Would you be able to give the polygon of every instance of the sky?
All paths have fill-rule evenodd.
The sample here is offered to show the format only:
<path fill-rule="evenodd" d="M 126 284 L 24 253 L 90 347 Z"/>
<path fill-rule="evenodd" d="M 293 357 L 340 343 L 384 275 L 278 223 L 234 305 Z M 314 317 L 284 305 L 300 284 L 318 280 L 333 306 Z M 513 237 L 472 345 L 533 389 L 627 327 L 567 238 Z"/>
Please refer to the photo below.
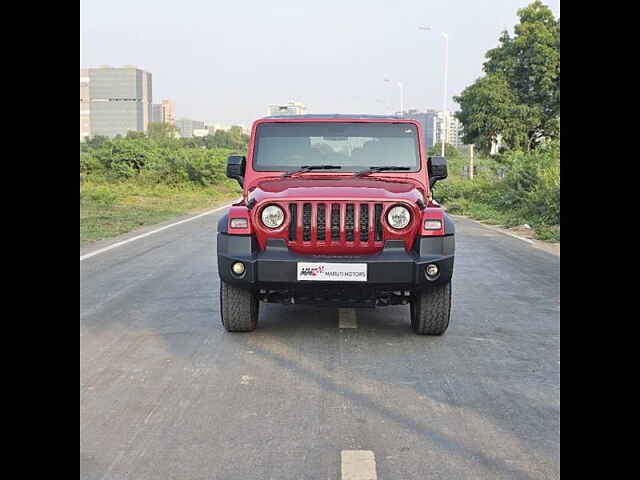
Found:
<path fill-rule="evenodd" d="M 225 125 L 239 124 L 248 126 L 256 119 L 266 115 L 268 104 L 281 104 L 293 100 L 305 104 L 310 113 L 354 113 L 385 114 L 400 110 L 400 81 L 403 85 L 405 109 L 442 109 L 444 81 L 444 31 L 449 37 L 448 110 L 458 109 L 452 98 L 481 76 L 485 52 L 497 46 L 500 32 L 506 29 L 512 32 L 517 20 L 516 11 L 533 0 L 293 0 L 246 0 L 242 1 L 190 0 L 163 2 L 156 0 L 80 0 L 80 67 L 135 65 L 153 74 L 153 103 L 169 97 L 175 101 L 178 118 L 187 118 Z M 560 0 L 546 0 L 546 4 L 559 16 Z M 419 25 L 430 26 L 432 31 L 419 30 Z"/>

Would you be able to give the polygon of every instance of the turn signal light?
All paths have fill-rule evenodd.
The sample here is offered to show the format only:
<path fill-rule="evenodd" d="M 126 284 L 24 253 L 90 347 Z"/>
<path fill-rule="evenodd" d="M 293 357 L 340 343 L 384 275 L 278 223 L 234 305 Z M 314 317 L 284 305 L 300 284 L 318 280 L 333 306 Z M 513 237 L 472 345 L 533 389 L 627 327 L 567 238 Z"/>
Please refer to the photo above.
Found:
<path fill-rule="evenodd" d="M 231 228 L 240 229 L 244 229 L 248 228 L 248 219 L 244 218 L 232 218 L 230 222 L 230 226 Z"/>
<path fill-rule="evenodd" d="M 440 219 L 429 219 L 424 221 L 424 229 L 427 230 L 441 230 L 442 228 L 442 223 Z"/>

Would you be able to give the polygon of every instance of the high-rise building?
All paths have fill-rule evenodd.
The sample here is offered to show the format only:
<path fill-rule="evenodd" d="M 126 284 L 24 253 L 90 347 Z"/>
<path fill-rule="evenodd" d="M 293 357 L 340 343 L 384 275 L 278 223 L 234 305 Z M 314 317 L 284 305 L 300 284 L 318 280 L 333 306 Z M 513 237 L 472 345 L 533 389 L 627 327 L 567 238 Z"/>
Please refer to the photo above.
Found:
<path fill-rule="evenodd" d="M 152 99 L 152 74 L 132 66 L 127 66 L 119 68 L 109 67 L 89 68 L 90 122 L 91 135 L 112 137 L 118 135 L 125 135 L 129 131 L 146 132 L 152 115 L 151 103 Z"/>
<path fill-rule="evenodd" d="M 421 123 L 424 133 L 424 141 L 427 148 L 432 148 L 441 141 L 446 134 L 446 142 L 459 149 L 463 144 L 463 139 L 462 125 L 452 112 L 446 112 L 430 109 L 425 112 L 421 112 L 417 110 L 411 110 L 404 112 L 401 116 L 404 118 L 417 120 Z"/>
<path fill-rule="evenodd" d="M 164 99 L 161 104 L 152 104 L 151 109 L 151 121 L 158 123 L 165 123 L 175 125 L 176 121 L 175 116 L 175 104 L 172 100 Z"/>
<path fill-rule="evenodd" d="M 152 104 L 151 107 L 151 114 L 150 121 L 156 123 L 163 123 L 164 121 L 163 108 L 162 104 Z"/>
<path fill-rule="evenodd" d="M 205 129 L 205 121 L 198 121 L 184 118 L 176 121 L 176 126 L 179 132 L 181 137 L 186 138 L 190 138 L 194 136 L 194 130 L 201 130 Z"/>
<path fill-rule="evenodd" d="M 300 115 L 305 114 L 307 109 L 305 105 L 294 101 L 291 101 L 286 104 L 282 105 L 278 105 L 274 104 L 268 106 L 268 115 L 272 116 L 285 115 Z"/>
<path fill-rule="evenodd" d="M 463 146 L 463 128 L 461 122 L 455 117 L 453 112 L 443 112 L 438 112 L 436 127 L 436 143 L 441 143 L 443 138 L 446 138 L 445 142 L 456 148 Z"/>
<path fill-rule="evenodd" d="M 168 99 L 162 99 L 163 115 L 163 122 L 175 126 L 176 122 L 176 114 L 175 101 Z"/>
<path fill-rule="evenodd" d="M 151 107 L 151 122 L 158 123 L 164 123 L 163 106 L 162 104 L 152 104 Z"/>
<path fill-rule="evenodd" d="M 414 109 L 399 114 L 404 118 L 416 120 L 422 125 L 424 136 L 424 145 L 430 149 L 435 143 L 436 132 L 435 128 L 438 111 L 434 110 L 428 110 L 424 112 Z"/>
<path fill-rule="evenodd" d="M 81 141 L 90 135 L 90 106 L 89 83 L 89 73 L 87 69 L 80 69 L 80 139 Z"/>

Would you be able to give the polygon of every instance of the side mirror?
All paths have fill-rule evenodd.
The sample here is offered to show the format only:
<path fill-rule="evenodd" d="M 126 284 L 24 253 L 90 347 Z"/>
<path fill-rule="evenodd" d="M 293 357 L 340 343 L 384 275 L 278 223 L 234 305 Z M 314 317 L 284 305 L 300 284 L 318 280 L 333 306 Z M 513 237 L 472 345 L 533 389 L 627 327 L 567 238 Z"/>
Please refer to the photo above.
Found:
<path fill-rule="evenodd" d="M 430 189 L 437 181 L 445 179 L 448 177 L 447 161 L 445 157 L 437 156 L 428 158 L 427 166 L 429 181 Z"/>
<path fill-rule="evenodd" d="M 242 156 L 229 156 L 227 162 L 227 169 L 226 174 L 229 178 L 237 180 L 242 187 L 245 173 L 246 161 L 246 157 Z"/>

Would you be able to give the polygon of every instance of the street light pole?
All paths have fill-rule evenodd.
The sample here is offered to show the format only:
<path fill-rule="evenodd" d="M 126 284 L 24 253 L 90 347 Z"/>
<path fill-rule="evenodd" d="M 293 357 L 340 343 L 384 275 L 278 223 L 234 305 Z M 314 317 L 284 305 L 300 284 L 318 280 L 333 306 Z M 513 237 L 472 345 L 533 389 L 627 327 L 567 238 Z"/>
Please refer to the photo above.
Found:
<path fill-rule="evenodd" d="M 443 119 L 444 123 L 443 128 L 443 137 L 441 143 L 441 156 L 445 157 L 445 144 L 447 139 L 448 129 L 447 101 L 448 79 L 448 33 L 442 33 L 445 39 L 444 80 L 443 107 Z"/>
<path fill-rule="evenodd" d="M 404 109 L 404 87 L 402 82 L 397 82 L 397 84 L 400 90 L 400 110 L 401 114 L 403 113 Z M 388 78 L 384 78 L 384 82 L 391 83 L 391 80 Z"/>
<path fill-rule="evenodd" d="M 441 32 L 445 40 L 444 61 L 444 75 L 443 98 L 443 125 L 441 139 L 441 156 L 445 156 L 445 145 L 447 137 L 448 129 L 447 103 L 448 81 L 448 33 Z M 433 29 L 429 26 L 419 26 L 418 30 L 430 31 Z M 434 126 L 434 133 L 435 131 L 435 124 Z"/>

